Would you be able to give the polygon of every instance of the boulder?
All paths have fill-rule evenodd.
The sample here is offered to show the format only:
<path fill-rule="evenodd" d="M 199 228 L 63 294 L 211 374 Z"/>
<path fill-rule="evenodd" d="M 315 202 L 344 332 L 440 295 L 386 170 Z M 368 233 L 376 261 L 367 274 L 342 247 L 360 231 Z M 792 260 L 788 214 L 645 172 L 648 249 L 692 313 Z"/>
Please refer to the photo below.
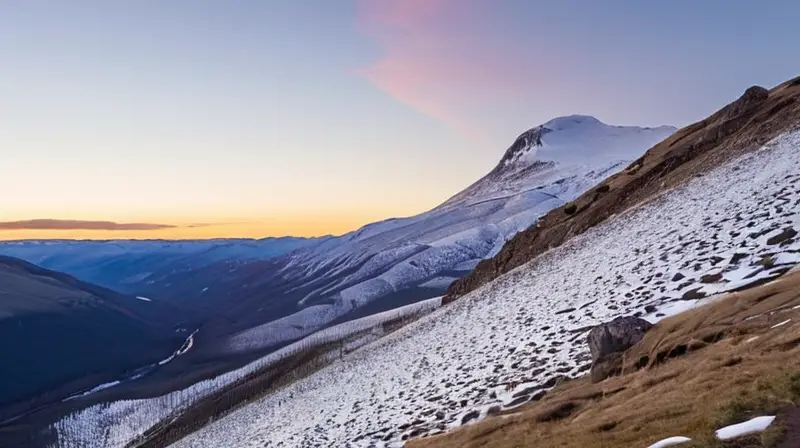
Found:
<path fill-rule="evenodd" d="M 622 355 L 625 350 L 642 340 L 646 332 L 654 326 L 647 321 L 638 317 L 626 316 L 617 318 L 607 323 L 598 326 L 591 330 L 588 336 L 588 341 L 593 361 L 590 376 L 592 382 L 596 383 L 619 374 L 622 368 Z"/>
<path fill-rule="evenodd" d="M 480 415 L 479 411 L 473 410 L 464 415 L 461 420 L 461 424 L 463 425 L 469 423 L 470 421 L 478 419 Z"/>
<path fill-rule="evenodd" d="M 768 239 L 767 242 L 768 245 L 776 245 L 781 244 L 788 241 L 797 236 L 798 232 L 792 227 L 788 227 L 778 234 Z"/>
<path fill-rule="evenodd" d="M 602 357 L 613 353 L 622 352 L 642 340 L 645 333 L 653 327 L 651 323 L 641 318 L 630 316 L 625 316 L 616 318 L 609 322 L 597 326 L 591 330 L 588 336 L 588 342 L 593 361 L 596 361 Z"/>

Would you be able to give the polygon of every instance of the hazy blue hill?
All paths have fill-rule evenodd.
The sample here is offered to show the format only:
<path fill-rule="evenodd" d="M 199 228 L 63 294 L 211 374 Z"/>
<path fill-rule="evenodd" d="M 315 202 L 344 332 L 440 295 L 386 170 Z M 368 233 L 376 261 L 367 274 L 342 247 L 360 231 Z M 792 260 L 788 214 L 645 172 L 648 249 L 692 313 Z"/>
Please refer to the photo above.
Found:
<path fill-rule="evenodd" d="M 21 404 L 33 406 L 45 392 L 53 397 L 93 387 L 103 382 L 112 381 L 132 370 L 168 357 L 187 335 L 176 333 L 173 327 L 181 320 L 176 311 L 157 302 L 147 302 L 80 281 L 68 275 L 44 269 L 17 259 L 0 256 L 0 342 L 0 357 L 2 364 L 0 371 L 0 417 L 8 417 L 3 410 L 13 403 L 18 411 Z"/>

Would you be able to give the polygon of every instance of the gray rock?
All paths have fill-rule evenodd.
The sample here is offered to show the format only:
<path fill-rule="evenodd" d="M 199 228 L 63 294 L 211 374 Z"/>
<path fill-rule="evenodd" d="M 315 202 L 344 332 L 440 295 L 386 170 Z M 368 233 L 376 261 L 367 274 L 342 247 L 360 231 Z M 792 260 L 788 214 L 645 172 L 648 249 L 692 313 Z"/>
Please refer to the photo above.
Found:
<path fill-rule="evenodd" d="M 481 414 L 477 411 L 470 411 L 462 417 L 461 422 L 462 426 L 463 425 L 471 421 L 479 418 Z"/>
<path fill-rule="evenodd" d="M 654 326 L 642 318 L 628 316 L 616 318 L 610 322 L 602 324 L 591 330 L 588 336 L 588 341 L 593 361 L 590 373 L 591 382 L 595 383 L 619 374 L 622 368 L 622 355 L 625 350 L 642 340 L 645 333 Z"/>
<path fill-rule="evenodd" d="M 767 244 L 770 245 L 777 245 L 788 241 L 797 236 L 798 232 L 792 227 L 788 227 L 778 234 L 768 239 Z"/>
<path fill-rule="evenodd" d="M 593 361 L 596 361 L 602 357 L 613 353 L 622 352 L 640 341 L 646 332 L 654 326 L 642 318 L 628 316 L 623 317 L 619 317 L 609 322 L 599 325 L 591 330 L 588 336 L 588 342 Z"/>

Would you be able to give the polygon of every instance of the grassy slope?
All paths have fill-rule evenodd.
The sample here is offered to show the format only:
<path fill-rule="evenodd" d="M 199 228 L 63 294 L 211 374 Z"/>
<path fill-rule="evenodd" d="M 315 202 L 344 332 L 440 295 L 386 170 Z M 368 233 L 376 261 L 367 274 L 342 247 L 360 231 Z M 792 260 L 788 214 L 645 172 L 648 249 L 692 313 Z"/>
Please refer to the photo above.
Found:
<path fill-rule="evenodd" d="M 800 440 L 786 440 L 785 429 L 794 425 L 780 416 L 800 400 L 800 309 L 792 309 L 800 305 L 800 272 L 796 271 L 777 281 L 743 292 L 730 294 L 719 301 L 665 320 L 648 333 L 643 341 L 626 352 L 624 375 L 592 385 L 587 377 L 563 383 L 545 396 L 542 400 L 444 435 L 409 442 L 408 448 L 439 447 L 601 447 L 605 448 L 642 447 L 671 436 L 686 436 L 695 440 L 680 447 L 798 447 Z M 773 414 L 783 409 L 776 424 L 763 434 L 724 443 L 714 440 L 714 430 L 758 415 Z M 772 327 L 788 319 L 792 321 L 778 327 Z"/>

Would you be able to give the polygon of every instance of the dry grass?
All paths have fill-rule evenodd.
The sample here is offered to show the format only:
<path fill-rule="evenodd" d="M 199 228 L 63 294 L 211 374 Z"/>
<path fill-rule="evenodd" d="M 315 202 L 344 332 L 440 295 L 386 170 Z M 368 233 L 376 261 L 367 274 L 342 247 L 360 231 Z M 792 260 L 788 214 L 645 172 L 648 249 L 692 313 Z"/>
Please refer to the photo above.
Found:
<path fill-rule="evenodd" d="M 794 272 L 777 281 L 743 292 L 732 294 L 717 302 L 665 320 L 648 333 L 643 341 L 626 353 L 624 375 L 592 385 L 586 377 L 560 385 L 539 402 L 513 414 L 498 416 L 444 435 L 413 441 L 408 444 L 410 448 L 433 447 L 589 447 L 615 448 L 643 447 L 667 437 L 681 435 L 692 438 L 695 442 L 680 446 L 695 447 L 726 447 L 780 446 L 783 433 L 779 424 L 761 435 L 723 444 L 713 439 L 714 430 L 725 425 L 740 422 L 758 414 L 775 412 L 788 404 L 800 402 L 800 309 L 791 308 L 800 305 L 800 272 Z M 792 321 L 776 328 L 771 327 L 788 319 Z"/>

